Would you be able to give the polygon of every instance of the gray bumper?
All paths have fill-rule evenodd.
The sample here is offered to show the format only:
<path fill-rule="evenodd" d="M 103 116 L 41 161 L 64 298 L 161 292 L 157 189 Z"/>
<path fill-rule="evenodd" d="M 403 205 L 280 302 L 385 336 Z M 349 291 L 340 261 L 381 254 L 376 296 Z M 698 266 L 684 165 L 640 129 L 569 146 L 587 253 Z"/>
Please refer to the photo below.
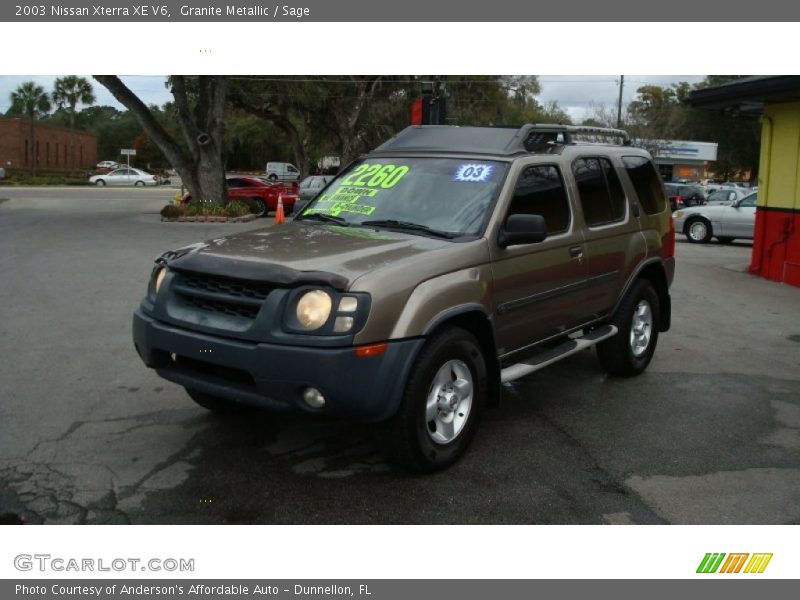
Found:
<path fill-rule="evenodd" d="M 337 348 L 321 348 L 245 342 L 203 334 L 162 323 L 137 310 L 133 318 L 133 338 L 138 353 L 147 366 L 155 369 L 160 376 L 177 384 L 241 403 L 276 410 L 298 409 L 306 412 L 377 421 L 387 418 L 397 410 L 409 371 L 424 339 L 413 339 L 390 342 L 385 353 L 375 356 L 357 357 L 353 347 Z M 317 388 L 326 398 L 325 407 L 313 410 L 302 401 L 302 391 L 309 386 Z"/>

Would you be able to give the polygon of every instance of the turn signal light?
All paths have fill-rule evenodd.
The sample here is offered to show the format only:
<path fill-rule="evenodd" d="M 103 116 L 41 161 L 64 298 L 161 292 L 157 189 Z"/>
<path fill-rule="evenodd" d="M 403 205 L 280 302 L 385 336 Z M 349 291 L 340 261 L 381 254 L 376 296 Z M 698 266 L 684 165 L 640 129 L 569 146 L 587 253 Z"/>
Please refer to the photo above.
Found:
<path fill-rule="evenodd" d="M 377 344 L 355 347 L 355 353 L 357 357 L 363 357 L 376 356 L 385 353 L 388 347 L 388 343 L 381 343 Z"/>

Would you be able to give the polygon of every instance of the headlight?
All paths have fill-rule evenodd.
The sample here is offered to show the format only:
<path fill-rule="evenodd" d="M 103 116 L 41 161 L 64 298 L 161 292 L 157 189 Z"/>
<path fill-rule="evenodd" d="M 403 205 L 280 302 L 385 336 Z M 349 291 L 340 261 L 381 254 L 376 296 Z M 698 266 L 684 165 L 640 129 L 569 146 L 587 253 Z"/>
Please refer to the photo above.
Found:
<path fill-rule="evenodd" d="M 159 269 L 155 277 L 155 287 L 154 285 L 156 295 L 158 294 L 162 283 L 166 275 L 167 269 L 162 267 L 163 268 Z"/>
<path fill-rule="evenodd" d="M 684 214 L 683 211 L 676 211 L 673 216 L 675 218 L 679 218 L 683 217 Z"/>
<path fill-rule="evenodd" d="M 307 292 L 303 295 L 297 304 L 296 311 L 297 320 L 303 328 L 309 331 L 318 329 L 326 323 L 330 315 L 332 308 L 332 298 L 328 293 L 322 290 L 315 290 Z"/>

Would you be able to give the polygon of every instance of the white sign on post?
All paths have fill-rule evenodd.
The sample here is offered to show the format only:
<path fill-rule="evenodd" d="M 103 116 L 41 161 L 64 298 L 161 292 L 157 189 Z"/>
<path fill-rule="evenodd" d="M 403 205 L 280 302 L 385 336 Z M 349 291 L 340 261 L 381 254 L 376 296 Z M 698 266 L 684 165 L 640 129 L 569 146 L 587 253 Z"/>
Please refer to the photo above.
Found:
<path fill-rule="evenodd" d="M 130 167 L 130 157 L 132 156 L 136 156 L 136 150 L 134 149 L 121 149 L 120 154 L 126 156 L 127 156 L 127 165 L 129 169 Z"/>

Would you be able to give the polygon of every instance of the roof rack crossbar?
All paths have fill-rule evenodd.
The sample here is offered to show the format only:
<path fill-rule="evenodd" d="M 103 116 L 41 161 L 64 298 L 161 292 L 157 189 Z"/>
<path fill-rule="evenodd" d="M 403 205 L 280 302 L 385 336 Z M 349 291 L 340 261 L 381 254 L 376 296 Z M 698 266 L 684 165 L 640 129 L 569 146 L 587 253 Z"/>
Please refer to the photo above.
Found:
<path fill-rule="evenodd" d="M 587 126 L 578 126 L 555 124 L 529 124 L 522 127 L 519 133 L 527 150 L 534 148 L 539 149 L 544 145 L 569 144 L 573 143 L 573 136 L 587 135 L 601 137 L 620 138 L 622 145 L 630 145 L 631 141 L 627 132 L 621 129 Z"/>

